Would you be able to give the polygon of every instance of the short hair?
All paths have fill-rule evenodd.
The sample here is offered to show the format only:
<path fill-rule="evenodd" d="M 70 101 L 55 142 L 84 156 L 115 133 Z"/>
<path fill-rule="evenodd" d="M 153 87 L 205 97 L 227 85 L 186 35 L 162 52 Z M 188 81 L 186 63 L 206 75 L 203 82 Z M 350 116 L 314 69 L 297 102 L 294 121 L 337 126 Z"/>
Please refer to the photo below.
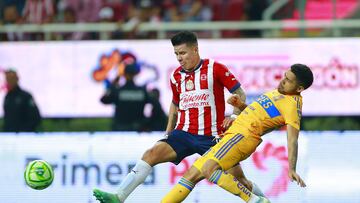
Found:
<path fill-rule="evenodd" d="M 188 31 L 182 31 L 174 35 L 171 39 L 172 45 L 175 46 L 180 45 L 185 43 L 191 45 L 196 45 L 198 44 L 197 39 L 197 37 L 195 33 Z"/>
<path fill-rule="evenodd" d="M 293 64 L 291 67 L 291 72 L 293 72 L 295 74 L 297 81 L 299 85 L 304 87 L 304 89 L 306 89 L 312 85 L 313 81 L 313 74 L 310 68 L 307 66 L 303 64 Z"/>

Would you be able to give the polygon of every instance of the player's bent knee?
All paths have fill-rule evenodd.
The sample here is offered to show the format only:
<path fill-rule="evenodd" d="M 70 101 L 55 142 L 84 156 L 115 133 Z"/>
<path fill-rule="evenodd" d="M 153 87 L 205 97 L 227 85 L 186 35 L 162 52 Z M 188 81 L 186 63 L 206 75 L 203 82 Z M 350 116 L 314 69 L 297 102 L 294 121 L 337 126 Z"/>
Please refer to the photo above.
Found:
<path fill-rule="evenodd" d="M 210 159 L 206 161 L 202 168 L 202 173 L 206 179 L 209 179 L 216 170 L 221 168 L 219 164 L 213 160 Z"/>
<path fill-rule="evenodd" d="M 204 176 L 202 174 L 196 167 L 192 166 L 189 170 L 186 171 L 183 177 L 187 180 L 195 184 L 204 179 Z"/>
<path fill-rule="evenodd" d="M 142 160 L 143 160 L 148 163 L 148 164 L 153 166 L 153 165 L 157 164 L 158 160 L 161 156 L 159 156 L 158 152 L 155 148 L 154 150 L 155 147 L 153 147 L 145 151 L 145 153 L 143 155 Z"/>

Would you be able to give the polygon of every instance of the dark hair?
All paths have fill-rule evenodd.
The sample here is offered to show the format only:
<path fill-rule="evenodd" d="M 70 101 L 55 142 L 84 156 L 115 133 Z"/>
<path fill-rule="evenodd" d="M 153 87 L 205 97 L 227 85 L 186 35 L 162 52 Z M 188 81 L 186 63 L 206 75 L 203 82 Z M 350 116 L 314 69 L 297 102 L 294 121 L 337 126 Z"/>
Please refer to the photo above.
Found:
<path fill-rule="evenodd" d="M 310 68 L 307 66 L 303 64 L 293 64 L 291 67 L 291 71 L 295 74 L 297 81 L 299 85 L 304 87 L 304 89 L 306 89 L 312 85 L 313 81 L 313 74 Z"/>
<path fill-rule="evenodd" d="M 188 31 L 182 31 L 174 35 L 171 39 L 172 45 L 175 46 L 180 45 L 186 43 L 186 44 L 197 45 L 197 37 L 195 33 Z"/>

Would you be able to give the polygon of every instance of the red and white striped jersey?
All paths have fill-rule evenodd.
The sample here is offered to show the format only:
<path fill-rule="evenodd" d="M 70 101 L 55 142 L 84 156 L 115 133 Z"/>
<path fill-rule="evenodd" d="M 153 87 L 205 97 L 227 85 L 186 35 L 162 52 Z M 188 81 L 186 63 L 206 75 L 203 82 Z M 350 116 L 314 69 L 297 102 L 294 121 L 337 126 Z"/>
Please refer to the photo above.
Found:
<path fill-rule="evenodd" d="M 234 76 L 225 65 L 216 62 L 210 59 L 204 59 L 194 71 L 190 72 L 184 71 L 180 65 L 171 75 L 170 81 L 173 94 L 172 102 L 179 107 L 178 110 L 178 116 L 175 129 L 185 131 L 197 135 L 215 136 L 222 133 L 221 125 L 224 119 L 225 110 L 224 87 L 226 87 L 231 93 L 240 87 L 240 84 Z"/>

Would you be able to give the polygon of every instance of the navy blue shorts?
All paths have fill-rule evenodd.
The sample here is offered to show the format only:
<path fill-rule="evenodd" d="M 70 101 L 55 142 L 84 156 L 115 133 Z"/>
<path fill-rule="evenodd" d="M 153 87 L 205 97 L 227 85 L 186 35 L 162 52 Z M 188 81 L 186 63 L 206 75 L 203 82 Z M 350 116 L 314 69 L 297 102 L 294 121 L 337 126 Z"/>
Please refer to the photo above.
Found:
<path fill-rule="evenodd" d="M 171 146 L 174 150 L 176 152 L 177 156 L 176 160 L 175 160 L 171 162 L 177 165 L 178 164 L 186 157 L 194 154 L 197 153 L 201 155 L 205 153 L 207 151 L 213 146 L 217 143 L 214 137 L 210 136 L 194 135 L 184 131 L 178 130 L 174 130 L 167 136 L 169 137 L 161 140 L 159 141 L 165 142 Z"/>

